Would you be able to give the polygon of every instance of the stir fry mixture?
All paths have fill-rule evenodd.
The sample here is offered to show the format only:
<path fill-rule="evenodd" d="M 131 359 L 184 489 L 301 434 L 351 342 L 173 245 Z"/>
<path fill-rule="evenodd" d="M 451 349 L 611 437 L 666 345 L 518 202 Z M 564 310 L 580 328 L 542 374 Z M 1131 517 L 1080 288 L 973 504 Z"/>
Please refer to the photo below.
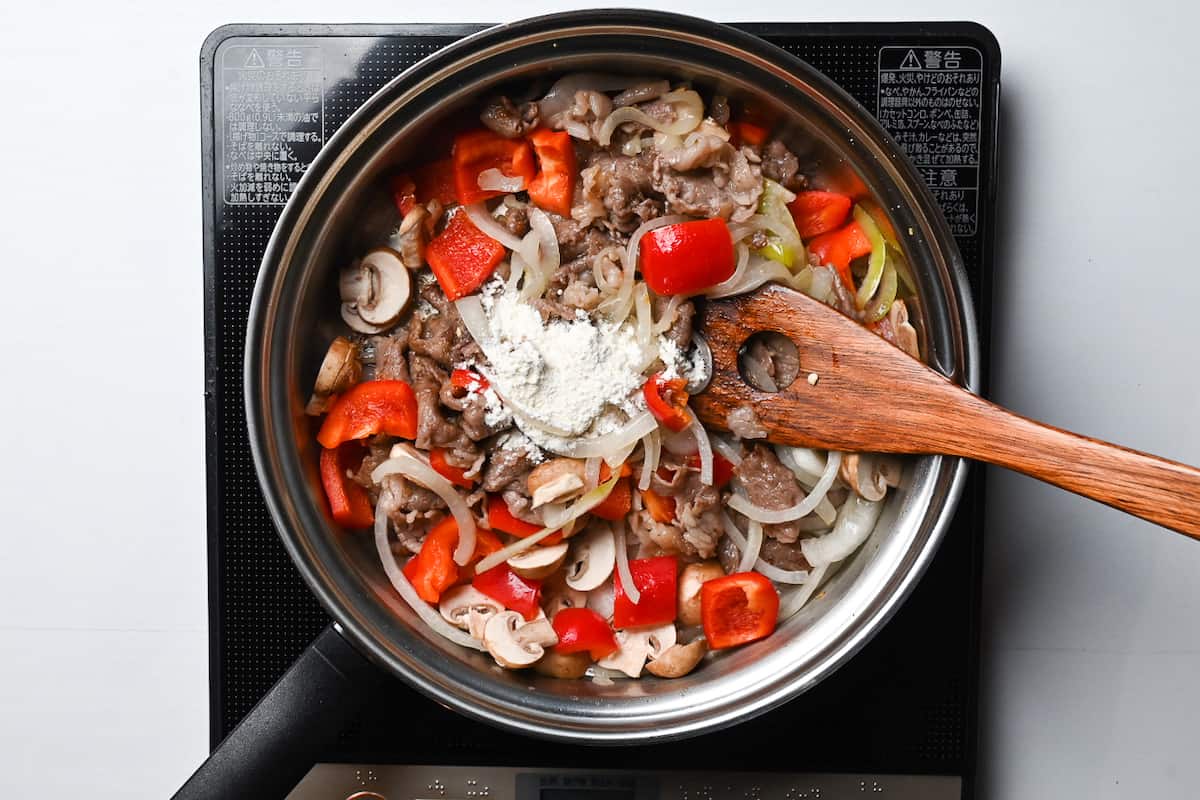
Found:
<path fill-rule="evenodd" d="M 897 291 L 906 281 L 906 265 L 883 217 L 852 197 L 828 190 L 772 132 L 772 121 L 669 81 L 578 74 L 564 77 L 535 99 L 494 98 L 481 111 L 480 122 L 447 138 L 445 151 L 390 178 L 383 226 L 339 276 L 341 316 L 351 331 L 331 342 L 308 411 L 320 419 L 321 476 L 333 519 L 347 529 L 371 530 L 384 569 L 395 590 L 435 632 L 458 644 L 490 653 L 499 665 L 565 678 L 678 677 L 693 671 L 708 652 L 761 640 L 809 601 L 831 570 L 865 542 L 901 469 L 895 460 L 864 454 L 820 452 L 771 444 L 749 406 L 730 413 L 729 435 L 706 431 L 688 408 L 689 397 L 712 370 L 693 335 L 694 303 L 780 282 L 834 306 L 916 357 L 918 340 Z M 765 339 L 744 353 L 743 371 L 762 389 L 796 376 L 795 351 Z"/>

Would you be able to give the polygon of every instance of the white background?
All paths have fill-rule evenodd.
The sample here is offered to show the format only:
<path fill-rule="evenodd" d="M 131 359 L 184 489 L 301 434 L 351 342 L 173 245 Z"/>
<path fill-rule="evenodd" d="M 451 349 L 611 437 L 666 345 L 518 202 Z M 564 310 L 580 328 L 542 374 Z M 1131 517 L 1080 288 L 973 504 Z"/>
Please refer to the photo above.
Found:
<path fill-rule="evenodd" d="M 372 3 L 64 3 L 43 0 L 0 8 L 0 347 L 0 531 L 0 797 L 164 797 L 205 755 L 207 693 L 198 52 L 207 32 L 225 22 L 493 21 L 567 7 L 537 0 L 510 7 L 470 0 L 450 4 Z M 993 391 L 998 401 L 1033 417 L 1185 461 L 1200 463 L 1200 380 L 1194 346 L 1200 308 L 1200 267 L 1197 262 L 1200 97 L 1195 90 L 1197 7 L 1160 0 L 1088 3 L 1073 9 L 1040 0 L 1008 0 L 992 4 L 922 0 L 822 5 L 766 1 L 751 7 L 698 1 L 648 4 L 720 19 L 974 19 L 992 28 L 1003 48 L 1001 228 L 996 272 Z M 1200 713 L 1200 545 L 1026 479 L 992 471 L 986 555 L 981 797 L 1012 798 L 1194 797 L 1195 722 Z"/>

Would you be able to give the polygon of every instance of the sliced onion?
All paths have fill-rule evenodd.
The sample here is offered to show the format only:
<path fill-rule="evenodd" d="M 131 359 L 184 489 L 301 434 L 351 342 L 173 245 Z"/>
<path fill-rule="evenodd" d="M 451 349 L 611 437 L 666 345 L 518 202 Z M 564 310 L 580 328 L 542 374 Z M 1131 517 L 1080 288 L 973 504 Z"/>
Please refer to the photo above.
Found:
<path fill-rule="evenodd" d="M 538 246 L 538 254 L 536 259 L 540 270 L 549 278 L 559 267 L 561 262 L 559 245 L 554 227 L 545 212 L 531 205 L 527 212 L 531 230 L 530 233 L 536 241 Z M 533 261 L 530 257 L 526 255 L 526 261 Z"/>
<path fill-rule="evenodd" d="M 512 293 L 518 291 L 518 287 L 525 271 L 524 266 L 524 261 L 518 257 L 510 261 L 509 270 L 509 278 L 506 282 L 504 288 L 505 293 Z"/>
<path fill-rule="evenodd" d="M 793 277 L 791 272 L 781 263 L 757 256 L 751 256 L 747 267 L 737 282 L 726 281 L 711 288 L 704 293 L 711 298 L 720 298 L 748 292 L 770 281 L 776 281 L 790 285 Z"/>
<path fill-rule="evenodd" d="M 652 477 L 658 466 L 661 455 L 661 436 L 658 430 L 654 430 L 643 438 L 643 466 L 638 486 L 641 491 L 650 488 Z"/>
<path fill-rule="evenodd" d="M 720 297 L 731 290 L 741 286 L 745 281 L 745 276 L 750 256 L 749 247 L 743 242 L 739 241 L 736 246 L 737 261 L 734 273 L 727 279 L 713 286 L 706 292 L 709 296 Z"/>
<path fill-rule="evenodd" d="M 754 564 L 754 569 L 772 581 L 789 584 L 802 584 L 807 581 L 810 573 L 804 570 L 785 570 L 767 562 L 759 555 Z M 725 533 L 734 543 L 740 552 L 744 553 L 749 547 L 749 543 L 726 513 L 722 510 L 720 514 Z"/>
<path fill-rule="evenodd" d="M 641 238 L 648 232 L 657 228 L 686 221 L 687 217 L 680 215 L 668 215 L 650 220 L 639 226 L 631 236 L 622 258 L 622 282 L 616 294 L 598 305 L 598 311 L 607 314 L 612 321 L 621 322 L 627 317 L 633 302 L 633 294 L 638 262 L 638 248 Z"/>
<path fill-rule="evenodd" d="M 774 449 L 779 460 L 795 474 L 797 479 L 808 486 L 812 486 L 824 474 L 828 457 L 822 457 L 818 451 L 810 448 L 775 445 Z"/>
<path fill-rule="evenodd" d="M 816 567 L 841 561 L 849 556 L 863 544 L 873 530 L 883 507 L 882 501 L 867 501 L 853 493 L 840 510 L 833 530 L 824 536 L 802 540 L 801 544 L 804 555 L 810 564 Z"/>
<path fill-rule="evenodd" d="M 661 316 L 653 325 L 651 329 L 652 335 L 656 336 L 666 332 L 675 321 L 678 308 L 685 298 L 681 295 L 672 295 L 668 300 Z"/>
<path fill-rule="evenodd" d="M 481 651 L 486 649 L 482 643 L 446 622 L 434 608 L 421 599 L 397 563 L 387 540 L 388 522 L 388 510 L 384 505 L 386 501 L 381 499 L 375 508 L 374 537 L 377 551 L 387 577 L 399 595 L 430 628 L 435 632 L 456 644 Z"/>
<path fill-rule="evenodd" d="M 636 78 L 598 73 L 571 73 L 557 80 L 538 104 L 541 118 L 547 120 L 568 110 L 573 106 L 576 92 L 583 91 L 611 92 L 624 90 L 636 82 Z"/>
<path fill-rule="evenodd" d="M 377 484 L 387 475 L 400 474 L 435 493 L 446 503 L 458 526 L 459 534 L 458 543 L 453 556 L 455 563 L 463 565 L 469 561 L 475 550 L 476 542 L 476 529 L 474 517 L 468 506 L 451 483 L 419 458 L 407 451 L 394 448 L 390 458 L 379 465 L 371 473 L 372 481 Z"/>
<path fill-rule="evenodd" d="M 690 427 L 678 432 L 663 428 L 659 429 L 663 448 L 676 455 L 687 456 L 698 454 L 698 444 L 695 436 Z"/>
<path fill-rule="evenodd" d="M 501 225 L 488 210 L 484 202 L 479 202 L 466 205 L 462 207 L 470 220 L 482 233 L 497 241 L 509 250 L 518 250 L 521 246 L 521 240 Z"/>
<path fill-rule="evenodd" d="M 748 525 L 747 544 L 743 551 L 738 567 L 738 572 L 749 572 L 758 559 L 763 540 L 763 530 L 762 525 L 754 520 L 750 520 Z"/>
<path fill-rule="evenodd" d="M 824 498 L 837 476 L 842 456 L 840 452 L 831 451 L 821 477 L 810 493 L 798 503 L 788 508 L 776 510 L 766 509 L 753 504 L 743 495 L 736 493 L 729 500 L 729 507 L 741 513 L 750 519 L 769 524 L 785 523 L 800 519 L 813 512 Z"/>
<path fill-rule="evenodd" d="M 635 287 L 634 293 L 637 324 L 636 329 L 636 339 L 640 346 L 647 348 L 652 346 L 651 334 L 652 318 L 648 289 L 644 282 L 638 282 Z"/>
<path fill-rule="evenodd" d="M 791 594 L 782 601 L 778 619 L 783 620 L 789 618 L 799 611 L 811 598 L 824 579 L 829 569 L 829 565 L 823 565 L 813 569 L 806 581 Z"/>
<path fill-rule="evenodd" d="M 482 346 L 490 339 L 490 324 L 483 309 L 480 297 L 476 293 L 461 298 L 455 302 L 455 307 L 466 328 L 476 342 Z"/>
<path fill-rule="evenodd" d="M 606 118 L 597 133 L 597 141 L 606 148 L 611 142 L 612 136 L 618 126 L 631 121 L 665 134 L 679 136 L 689 133 L 699 125 L 703 117 L 703 101 L 694 90 L 684 89 L 670 92 L 659 99 L 671 104 L 674 108 L 676 119 L 669 123 L 661 122 L 635 106 L 622 107 L 615 110 Z"/>
<path fill-rule="evenodd" d="M 834 270 L 827 267 L 812 267 L 811 272 L 811 284 L 802 291 L 821 302 L 829 304 L 833 293 L 834 281 L 838 279 Z"/>
<path fill-rule="evenodd" d="M 742 459 L 740 449 L 721 434 L 710 434 L 710 441 L 715 452 L 718 453 L 735 467 L 741 463 Z"/>
<path fill-rule="evenodd" d="M 477 179 L 477 184 L 480 189 L 487 191 L 498 191 L 508 193 L 514 193 L 526 189 L 524 178 L 519 176 L 513 177 L 506 175 L 500 170 L 496 168 L 491 168 L 481 172 Z"/>
<path fill-rule="evenodd" d="M 623 447 L 603 457 L 604 462 L 612 469 L 618 469 L 626 462 L 637 445 L 637 441 L 629 443 Z"/>
<path fill-rule="evenodd" d="M 558 455 L 575 458 L 586 458 L 596 456 L 604 458 L 636 444 L 643 437 L 657 427 L 657 422 L 649 412 L 643 412 L 628 421 L 622 428 L 599 437 L 588 439 L 575 439 L 559 449 L 549 448 Z"/>
<path fill-rule="evenodd" d="M 547 527 L 527 537 L 510 544 L 481 559 L 476 566 L 476 574 L 482 573 L 531 548 L 550 536 L 569 522 L 579 518 L 606 499 L 620 478 L 619 472 L 615 472 L 609 480 L 586 493 L 567 508 L 563 522 L 554 527 Z"/>
<path fill-rule="evenodd" d="M 871 245 L 872 249 L 869 257 L 868 270 L 855 297 L 855 302 L 858 309 L 863 309 L 879 287 L 884 274 L 887 252 L 886 244 L 878 226 L 872 217 L 857 204 L 853 211 L 853 217 L 862 229 Z M 892 289 L 893 295 L 896 289 L 893 283 Z"/>
<path fill-rule="evenodd" d="M 612 525 L 616 555 L 615 558 L 617 571 L 624 594 L 636 606 L 640 601 L 640 592 L 633 579 L 630 569 L 628 555 L 628 545 L 626 534 L 625 524 L 623 520 L 616 520 Z"/>
<path fill-rule="evenodd" d="M 588 457 L 585 462 L 585 488 L 589 489 L 593 488 L 599 484 L 599 477 L 603 460 L 601 457 Z"/>
<path fill-rule="evenodd" d="M 700 479 L 703 484 L 711 486 L 714 479 L 713 452 L 709 438 L 703 426 L 692 411 L 693 419 L 690 427 L 697 444 L 700 464 Z"/>
<path fill-rule="evenodd" d="M 548 277 L 541 268 L 537 261 L 528 263 L 520 251 L 513 251 L 511 263 L 524 272 L 524 280 L 519 295 L 520 300 L 528 302 L 543 295 L 548 281 Z"/>

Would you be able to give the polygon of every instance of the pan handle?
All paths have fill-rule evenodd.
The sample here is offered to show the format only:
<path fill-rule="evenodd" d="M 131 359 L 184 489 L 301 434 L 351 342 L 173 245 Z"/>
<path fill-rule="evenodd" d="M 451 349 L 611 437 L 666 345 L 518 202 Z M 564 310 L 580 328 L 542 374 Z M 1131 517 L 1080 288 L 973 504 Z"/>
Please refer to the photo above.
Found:
<path fill-rule="evenodd" d="M 334 622 L 323 631 L 175 794 L 174 800 L 191 800 L 231 797 L 284 798 L 310 770 L 324 750 L 363 705 L 383 678 L 383 671 L 348 642 Z"/>

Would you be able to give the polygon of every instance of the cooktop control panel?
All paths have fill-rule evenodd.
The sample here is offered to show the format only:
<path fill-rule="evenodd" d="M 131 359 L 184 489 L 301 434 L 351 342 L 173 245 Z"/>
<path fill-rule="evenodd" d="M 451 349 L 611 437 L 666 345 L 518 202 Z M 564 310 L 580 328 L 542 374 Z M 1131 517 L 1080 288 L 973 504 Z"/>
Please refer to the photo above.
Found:
<path fill-rule="evenodd" d="M 614 770 L 559 770 L 543 768 L 470 767 L 338 764 L 317 764 L 289 795 L 287 800 L 863 800 L 870 798 L 897 800 L 958 800 L 962 795 L 962 780 L 953 776 L 724 772 L 626 772 Z"/>

